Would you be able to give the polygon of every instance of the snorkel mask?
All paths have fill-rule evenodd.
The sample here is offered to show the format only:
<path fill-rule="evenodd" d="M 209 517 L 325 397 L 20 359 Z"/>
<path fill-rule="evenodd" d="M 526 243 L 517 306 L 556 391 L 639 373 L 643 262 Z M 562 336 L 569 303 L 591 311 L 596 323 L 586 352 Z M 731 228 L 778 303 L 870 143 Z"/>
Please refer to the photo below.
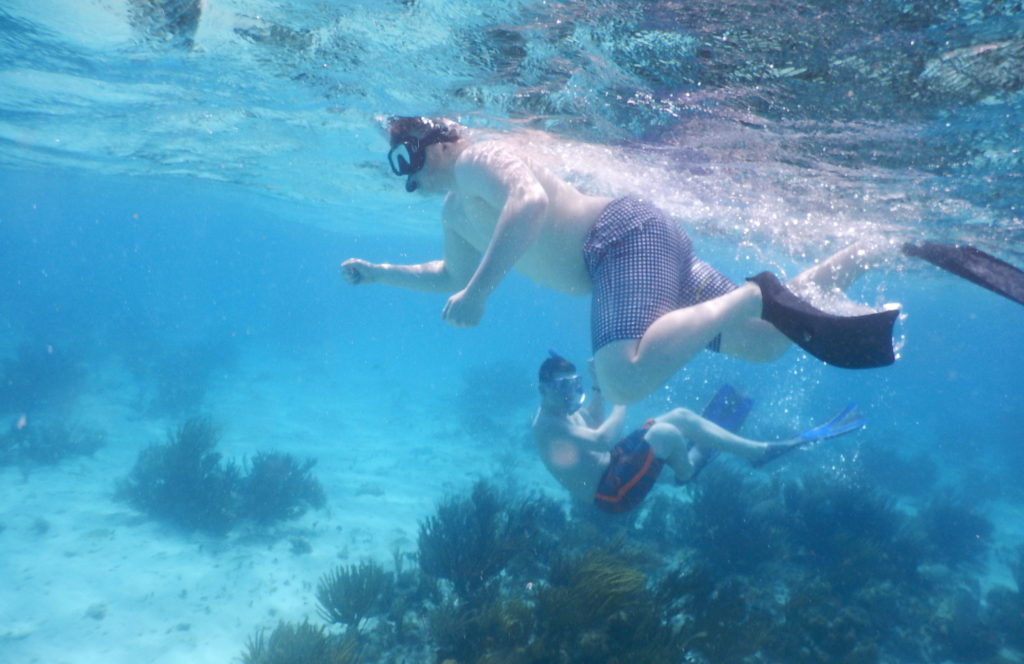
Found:
<path fill-rule="evenodd" d="M 568 414 L 573 414 L 581 408 L 585 401 L 585 393 L 583 387 L 582 380 L 579 375 L 574 374 L 570 376 L 565 376 L 553 379 L 548 381 L 548 385 L 561 397 L 564 403 Z"/>
<path fill-rule="evenodd" d="M 411 176 L 423 169 L 426 158 L 426 148 L 436 143 L 457 141 L 459 137 L 457 123 L 441 118 L 435 119 L 423 117 L 397 117 L 391 119 L 389 128 L 391 135 L 391 148 L 388 154 L 388 160 L 393 173 L 398 176 Z M 406 183 L 406 192 L 414 192 L 419 184 L 409 178 Z"/>
<path fill-rule="evenodd" d="M 413 174 L 421 170 L 425 162 L 425 149 L 428 145 L 422 143 L 416 136 L 407 136 L 399 140 L 398 144 L 392 147 L 388 154 L 388 159 L 393 172 L 399 176 L 405 176 Z"/>
<path fill-rule="evenodd" d="M 544 376 L 542 371 L 542 380 L 548 386 L 560 397 L 566 409 L 566 414 L 570 415 L 579 410 L 584 403 L 586 398 L 581 377 L 576 373 L 543 380 Z M 574 365 L 552 349 L 549 349 L 549 356 L 561 362 L 562 373 L 575 372 Z"/>

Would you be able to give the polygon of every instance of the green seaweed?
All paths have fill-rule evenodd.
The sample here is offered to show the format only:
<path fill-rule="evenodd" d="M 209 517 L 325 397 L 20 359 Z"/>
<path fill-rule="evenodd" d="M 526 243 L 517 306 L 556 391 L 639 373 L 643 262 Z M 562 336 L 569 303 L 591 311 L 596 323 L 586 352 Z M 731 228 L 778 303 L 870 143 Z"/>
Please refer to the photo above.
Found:
<path fill-rule="evenodd" d="M 918 569 L 924 558 L 924 550 L 921 540 L 903 513 L 896 509 L 894 498 L 869 485 L 862 476 L 843 473 L 815 474 L 786 484 L 783 489 L 787 515 L 786 528 L 799 560 L 813 570 L 825 574 L 836 592 L 850 593 L 876 582 L 890 581 L 899 586 L 917 583 Z"/>
<path fill-rule="evenodd" d="M 934 652 L 933 659 L 937 661 L 944 660 L 967 664 L 972 664 L 990 661 L 998 652 L 1001 646 L 1001 638 L 996 629 L 983 613 L 980 599 L 974 591 L 962 587 L 945 594 L 939 604 L 934 607 L 930 624 Z"/>
<path fill-rule="evenodd" d="M 819 662 L 848 662 L 852 664 L 865 664 L 878 661 L 878 636 L 869 614 L 859 605 L 840 600 L 826 581 L 815 576 L 791 586 L 780 622 L 786 628 L 775 631 L 764 645 L 765 651 L 772 654 L 780 661 L 808 664 Z"/>
<path fill-rule="evenodd" d="M 311 625 L 306 621 L 296 624 L 282 621 L 268 636 L 262 631 L 249 638 L 241 657 L 242 664 L 357 664 L 360 660 L 354 640 L 334 637 L 327 633 L 323 627 Z"/>
<path fill-rule="evenodd" d="M 326 574 L 319 581 L 317 593 L 321 616 L 328 622 L 346 626 L 348 630 L 358 632 L 366 619 L 386 613 L 395 596 L 395 575 L 374 562 L 363 562 L 356 565 L 341 566 Z"/>
<path fill-rule="evenodd" d="M 523 560 L 535 559 L 554 546 L 554 538 L 546 533 L 546 529 L 552 522 L 565 523 L 561 510 L 552 510 L 549 503 L 539 499 L 511 500 L 486 482 L 480 481 L 474 485 L 468 498 L 448 498 L 439 505 L 436 514 L 421 521 L 418 540 L 420 569 L 427 575 L 449 581 L 457 595 L 464 600 L 473 601 L 491 591 L 489 586 L 517 557 Z"/>
<path fill-rule="evenodd" d="M 436 647 L 437 660 L 454 660 L 458 662 L 515 661 L 522 657 L 531 638 L 535 624 L 535 617 L 532 607 L 521 599 L 513 598 L 504 599 L 495 597 L 489 601 L 470 604 L 455 598 L 449 598 L 428 613 L 428 622 L 431 638 Z"/>
<path fill-rule="evenodd" d="M 933 497 L 919 515 L 919 522 L 927 539 L 927 549 L 926 554 L 930 559 L 952 566 L 962 565 L 969 567 L 978 566 L 982 561 L 993 532 L 993 525 L 989 520 L 972 510 L 961 501 L 957 501 L 948 496 Z"/>
<path fill-rule="evenodd" d="M 128 478 L 119 487 L 119 495 L 141 510 L 190 530 L 198 530 L 218 534 L 226 533 L 239 517 L 237 495 L 240 479 L 238 468 L 233 464 L 222 464 L 221 455 L 213 450 L 220 438 L 220 430 L 208 417 L 194 417 L 188 419 L 175 430 L 168 431 L 166 444 L 149 446 L 140 454 Z"/>
<path fill-rule="evenodd" d="M 278 521 L 298 518 L 310 507 L 318 509 L 325 505 L 326 500 L 323 488 L 310 472 L 317 461 L 311 459 L 301 462 L 288 453 L 257 453 L 248 464 L 247 472 L 239 485 L 240 514 L 263 525 Z"/>
<path fill-rule="evenodd" d="M 781 558 L 787 550 L 789 542 L 773 514 L 763 508 L 778 503 L 775 490 L 772 485 L 753 479 L 723 465 L 709 469 L 692 490 L 692 504 L 688 507 L 689 521 L 684 524 L 680 536 L 699 551 L 704 559 L 721 575 L 752 572 L 772 558 Z"/>
<path fill-rule="evenodd" d="M 381 662 L 437 660 L 469 664 L 551 664 L 720 662 L 869 663 L 884 661 L 942 662 L 995 662 L 1008 649 L 1022 647 L 1019 626 L 1024 607 L 1020 589 L 995 588 L 982 603 L 978 585 L 965 566 L 945 564 L 929 552 L 930 531 L 923 516 L 897 509 L 893 495 L 880 490 L 856 466 L 787 480 L 756 481 L 724 468 L 705 490 L 694 490 L 696 506 L 674 497 L 653 502 L 635 519 L 608 520 L 579 509 L 568 524 L 557 505 L 534 497 L 521 498 L 479 481 L 468 494 L 444 500 L 433 517 L 421 523 L 419 569 L 403 570 L 403 555 L 396 550 L 394 575 L 371 563 L 339 569 L 321 581 L 321 590 L 338 585 L 335 603 L 352 602 L 358 605 L 322 614 Z M 1009 563 L 1019 585 L 1024 579 L 1024 552 Z"/>
<path fill-rule="evenodd" d="M 264 527 L 277 521 L 299 517 L 308 507 L 321 508 L 325 501 L 321 485 L 309 473 L 315 461 L 299 462 L 289 455 L 276 453 L 257 454 L 244 474 L 234 462 L 224 461 L 215 448 L 220 438 L 220 429 L 209 417 L 197 416 L 188 419 L 175 429 L 169 430 L 165 444 L 152 445 L 141 452 L 130 474 L 119 485 L 117 495 L 141 510 L 185 529 L 224 534 L 245 520 Z"/>
<path fill-rule="evenodd" d="M 675 622 L 679 640 L 685 650 L 698 652 L 711 661 L 734 662 L 753 654 L 763 647 L 773 624 L 765 595 L 768 591 L 761 585 L 750 585 L 741 577 L 722 578 L 707 564 L 699 563 L 675 568 L 665 575 L 657 587 L 656 596 L 665 620 Z"/>
<path fill-rule="evenodd" d="M 581 664 L 598 661 L 613 661 L 676 662 L 682 654 L 682 647 L 669 626 L 657 596 L 649 590 L 647 576 L 626 562 L 622 557 L 606 551 L 592 549 L 578 556 L 565 557 L 553 564 L 549 582 L 536 593 L 536 622 L 539 630 L 527 649 L 533 662 L 558 661 Z"/>

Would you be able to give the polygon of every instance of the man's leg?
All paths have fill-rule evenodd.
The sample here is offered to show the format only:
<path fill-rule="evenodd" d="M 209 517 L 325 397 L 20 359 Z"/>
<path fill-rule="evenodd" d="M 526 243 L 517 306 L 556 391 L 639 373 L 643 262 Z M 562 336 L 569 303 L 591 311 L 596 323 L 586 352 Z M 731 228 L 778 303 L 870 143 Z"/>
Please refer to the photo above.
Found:
<path fill-rule="evenodd" d="M 758 317 L 745 319 L 723 332 L 719 350 L 722 354 L 752 362 L 764 363 L 776 361 L 793 345 L 791 340 L 783 334 L 772 324 Z"/>
<path fill-rule="evenodd" d="M 652 393 L 710 343 L 718 334 L 723 333 L 723 344 L 731 330 L 748 325 L 748 321 L 760 322 L 761 301 L 759 288 L 754 283 L 746 283 L 735 290 L 716 298 L 691 306 L 668 312 L 654 321 L 639 340 L 629 339 L 614 341 L 605 345 L 595 353 L 594 362 L 603 394 L 614 403 L 627 404 L 637 402 Z M 771 325 L 757 326 L 766 334 L 775 330 Z"/>
<path fill-rule="evenodd" d="M 656 418 L 656 423 L 668 424 L 679 431 L 684 438 L 699 446 L 718 450 L 739 456 L 748 460 L 755 461 L 761 458 L 768 447 L 767 443 L 751 440 L 737 435 L 686 408 L 678 408 Z"/>
<path fill-rule="evenodd" d="M 875 240 L 859 241 L 837 252 L 828 258 L 800 273 L 786 285 L 799 295 L 801 288 L 811 285 L 823 291 L 839 290 L 844 291 L 869 270 L 882 266 L 888 257 L 897 254 L 899 247 L 885 240 Z"/>
<path fill-rule="evenodd" d="M 661 459 L 674 471 L 676 481 L 682 483 L 688 481 L 694 473 L 694 468 L 689 460 L 686 440 L 678 428 L 666 422 L 657 422 L 647 430 L 643 438 L 650 446 L 652 451 L 657 458 Z"/>
<path fill-rule="evenodd" d="M 641 339 L 614 341 L 600 348 L 595 355 L 595 365 L 604 393 L 613 403 L 626 404 L 634 403 L 653 393 L 718 335 L 722 335 L 720 349 L 724 354 L 755 362 L 776 361 L 793 343 L 768 322 L 761 319 L 761 292 L 755 284 L 748 282 L 731 292 L 713 299 L 666 313 L 652 323 Z M 794 278 L 790 283 L 796 289 L 810 285 L 824 290 L 845 289 L 868 270 L 880 264 L 880 259 L 892 250 L 885 242 L 863 242 L 847 247 Z"/>
<path fill-rule="evenodd" d="M 719 450 L 739 456 L 751 462 L 758 462 L 764 457 L 769 447 L 766 443 L 754 441 L 740 437 L 687 409 L 678 408 L 657 418 L 655 422 L 646 432 L 645 437 L 655 456 L 663 460 L 675 473 L 677 482 L 685 482 L 691 478 L 695 469 L 689 457 L 687 439 L 696 445 Z"/>

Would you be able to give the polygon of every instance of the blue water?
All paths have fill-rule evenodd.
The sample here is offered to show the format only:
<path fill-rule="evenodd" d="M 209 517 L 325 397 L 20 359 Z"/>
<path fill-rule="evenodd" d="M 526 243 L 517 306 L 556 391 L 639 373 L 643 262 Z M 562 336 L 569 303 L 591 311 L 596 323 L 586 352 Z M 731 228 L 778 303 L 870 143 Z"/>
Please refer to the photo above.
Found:
<path fill-rule="evenodd" d="M 532 413 L 535 369 L 551 346 L 582 363 L 589 351 L 588 302 L 540 289 L 516 274 L 504 280 L 477 329 L 450 329 L 439 317 L 445 298 L 373 287 L 349 289 L 336 268 L 347 257 L 411 264 L 440 256 L 439 200 L 409 196 L 387 169 L 381 118 L 390 114 L 450 114 L 472 126 L 547 132 L 530 139 L 543 160 L 587 192 L 608 195 L 637 192 L 663 205 L 688 228 L 701 255 L 736 280 L 769 266 L 792 273 L 862 235 L 966 241 L 1024 267 L 1024 74 L 1024 10 L 1014 2 L 649 2 L 490 2 L 423 0 L 364 2 L 217 1 L 131 0 L 6 0 L 0 4 L 0 358 L 13 362 L 22 347 L 74 359 L 74 380 L 2 403 L 0 430 L 28 419 L 102 421 L 111 446 L 121 444 L 116 422 L 88 410 L 90 393 L 114 365 L 122 367 L 134 399 L 133 424 L 159 431 L 218 402 L 202 391 L 157 404 L 157 358 L 203 352 L 207 366 L 195 375 L 180 361 L 181 381 L 211 380 L 218 394 L 244 392 L 259 363 L 294 362 L 323 371 L 309 379 L 329 418 L 346 419 L 348 409 L 374 410 L 379 447 L 361 450 L 365 458 L 392 455 L 411 433 L 429 451 L 449 420 L 489 427 L 485 439 L 459 438 L 466 446 L 516 442 L 511 454 L 530 464 L 530 448 L 522 443 Z M 676 404 L 698 408 L 722 382 L 734 383 L 758 402 L 747 435 L 779 439 L 855 400 L 871 422 L 866 432 L 787 462 L 779 475 L 853 473 L 861 457 L 879 449 L 937 469 L 923 496 L 899 492 L 899 479 L 880 473 L 872 480 L 911 513 L 931 497 L 951 496 L 995 521 L 983 564 L 963 576 L 983 605 L 986 590 L 999 584 L 1019 592 L 1011 572 L 1022 547 L 1024 409 L 1020 401 L 1024 308 L 921 263 L 895 263 L 859 282 L 850 296 L 867 304 L 902 303 L 900 361 L 886 369 L 854 372 L 828 368 L 795 349 L 773 365 L 757 366 L 706 353 L 630 413 L 634 423 Z M 33 644 L 0 627 L 0 657 L 31 657 Z M 0 539 L 24 538 L 15 510 L 3 508 Z M 966 647 L 934 660 L 995 661 Z M 441 486 L 425 489 L 418 517 L 430 515 Z M 130 464 L 105 470 L 112 479 L 127 473 L 138 443 L 118 456 Z M 11 465 L 2 477 L 31 485 L 34 476 Z M 999 643 L 1006 661 L 1021 661 L 1020 644 Z M 309 399 L 298 387 L 267 398 Z M 237 409 L 213 415 L 227 421 L 247 416 Z M 89 460 L 54 466 L 82 472 Z M 453 480 L 445 489 L 463 492 L 468 482 Z"/>

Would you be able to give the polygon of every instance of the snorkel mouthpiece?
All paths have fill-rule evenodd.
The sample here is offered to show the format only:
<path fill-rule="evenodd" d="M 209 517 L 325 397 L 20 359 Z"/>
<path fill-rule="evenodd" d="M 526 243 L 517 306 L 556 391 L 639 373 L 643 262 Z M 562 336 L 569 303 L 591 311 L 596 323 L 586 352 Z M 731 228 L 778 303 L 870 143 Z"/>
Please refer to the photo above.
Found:
<path fill-rule="evenodd" d="M 415 191 L 418 187 L 418 183 L 414 181 L 409 177 L 406 182 L 405 187 L 406 192 L 411 193 Z"/>

